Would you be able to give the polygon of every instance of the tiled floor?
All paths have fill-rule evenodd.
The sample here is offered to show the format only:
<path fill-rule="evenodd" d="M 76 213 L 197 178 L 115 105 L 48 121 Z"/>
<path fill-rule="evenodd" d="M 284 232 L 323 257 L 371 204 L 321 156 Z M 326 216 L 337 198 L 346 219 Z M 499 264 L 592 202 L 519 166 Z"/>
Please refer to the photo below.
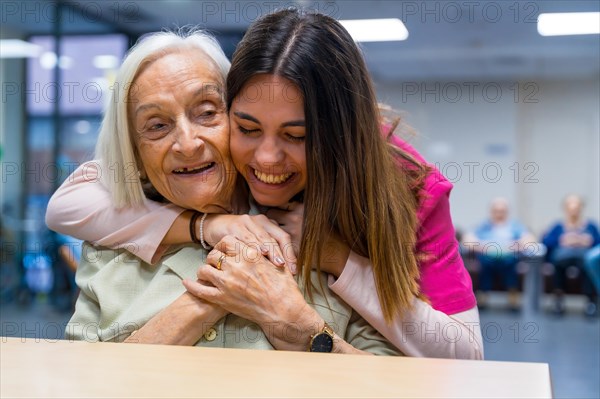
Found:
<path fill-rule="evenodd" d="M 545 311 L 543 305 L 541 311 L 533 312 L 525 308 L 521 314 L 513 314 L 500 307 L 490 309 L 480 313 L 486 360 L 540 362 L 549 363 L 552 379 L 555 398 L 600 398 L 600 322 L 598 318 L 588 319 L 582 315 L 583 298 L 572 298 L 566 314 L 560 318 Z"/>
<path fill-rule="evenodd" d="M 481 320 L 486 360 L 540 362 L 550 363 L 555 398 L 600 398 L 600 319 L 586 319 L 581 313 L 582 298 L 574 298 L 567 304 L 570 310 L 565 316 L 558 318 L 543 311 L 534 312 L 526 306 L 520 314 L 509 313 L 502 308 L 502 295 L 491 297 L 491 308 L 481 313 Z M 70 314 L 55 311 L 49 304 L 37 301 L 26 308 L 20 308 L 13 303 L 0 305 L 0 336 L 15 336 L 36 337 L 53 339 L 60 338 Z"/>

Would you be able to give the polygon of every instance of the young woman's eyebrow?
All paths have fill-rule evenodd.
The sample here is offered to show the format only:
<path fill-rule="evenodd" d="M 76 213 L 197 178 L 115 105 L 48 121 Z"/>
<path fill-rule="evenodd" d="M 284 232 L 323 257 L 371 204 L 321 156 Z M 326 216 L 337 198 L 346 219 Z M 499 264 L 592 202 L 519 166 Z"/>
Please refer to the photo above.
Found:
<path fill-rule="evenodd" d="M 260 121 L 254 117 L 246 113 L 242 112 L 234 112 L 234 115 L 241 119 L 248 120 L 257 124 L 260 124 Z"/>
<path fill-rule="evenodd" d="M 281 123 L 281 127 L 305 127 L 305 121 L 303 120 L 295 120 L 293 121 L 289 121 L 282 124 Z"/>
<path fill-rule="evenodd" d="M 305 121 L 303 120 L 295 120 L 291 121 L 285 122 L 280 125 L 280 127 L 305 127 Z M 252 116 L 246 113 L 237 111 L 238 112 L 234 112 L 234 113 L 238 118 L 251 121 L 257 124 L 260 124 L 260 121 Z"/>

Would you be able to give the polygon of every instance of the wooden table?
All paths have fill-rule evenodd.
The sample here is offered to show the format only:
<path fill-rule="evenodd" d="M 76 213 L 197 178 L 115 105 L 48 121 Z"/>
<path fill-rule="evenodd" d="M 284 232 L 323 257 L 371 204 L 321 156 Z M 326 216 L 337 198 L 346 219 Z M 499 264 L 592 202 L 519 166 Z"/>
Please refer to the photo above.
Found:
<path fill-rule="evenodd" d="M 548 364 L 409 358 L 205 348 L 151 345 L 72 342 L 0 337 L 0 397 L 42 397 L 46 398 L 89 397 L 318 397 L 323 398 L 346 397 L 414 397 L 507 398 L 552 397 L 552 392 Z"/>

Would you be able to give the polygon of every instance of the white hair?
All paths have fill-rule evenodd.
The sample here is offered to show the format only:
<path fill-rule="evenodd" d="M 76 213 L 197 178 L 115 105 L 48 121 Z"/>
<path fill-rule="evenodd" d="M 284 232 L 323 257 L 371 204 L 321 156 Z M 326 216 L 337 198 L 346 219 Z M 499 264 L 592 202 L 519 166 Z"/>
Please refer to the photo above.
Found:
<path fill-rule="evenodd" d="M 191 29 L 186 31 L 172 32 L 158 32 L 147 35 L 132 47 L 126 56 L 117 74 L 110 101 L 105 112 L 100 131 L 95 153 L 95 158 L 100 161 L 102 181 L 112 195 L 114 204 L 118 207 L 143 205 L 145 197 L 138 171 L 139 161 L 134 150 L 133 138 L 131 134 L 127 108 L 130 88 L 140 69 L 147 64 L 168 53 L 180 51 L 193 50 L 201 51 L 217 66 L 224 83 L 230 67 L 230 63 L 215 38 L 204 31 L 196 29 Z"/>

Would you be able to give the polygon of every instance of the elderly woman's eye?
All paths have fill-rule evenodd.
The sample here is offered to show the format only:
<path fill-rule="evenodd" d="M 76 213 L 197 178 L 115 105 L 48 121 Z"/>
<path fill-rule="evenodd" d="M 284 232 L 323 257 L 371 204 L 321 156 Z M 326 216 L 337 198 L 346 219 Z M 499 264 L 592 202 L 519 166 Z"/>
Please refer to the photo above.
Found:
<path fill-rule="evenodd" d="M 192 112 L 192 117 L 200 123 L 212 123 L 222 110 L 218 105 L 211 101 L 204 101 L 196 106 Z"/>
<path fill-rule="evenodd" d="M 158 118 L 150 118 L 145 122 L 144 126 L 144 130 L 147 131 L 156 131 L 164 129 L 168 126 L 165 120 Z"/>
<path fill-rule="evenodd" d="M 163 123 L 157 123 L 150 126 L 149 130 L 154 131 L 160 130 L 165 128 L 167 125 Z"/>
<path fill-rule="evenodd" d="M 141 136 L 151 140 L 158 139 L 163 137 L 167 135 L 170 129 L 169 123 L 159 120 L 150 120 L 145 123 L 144 127 L 140 131 Z"/>
<path fill-rule="evenodd" d="M 202 109 L 204 110 L 199 110 L 197 113 L 197 118 L 201 120 L 202 121 L 212 120 L 217 114 L 217 110 L 215 109 Z"/>

